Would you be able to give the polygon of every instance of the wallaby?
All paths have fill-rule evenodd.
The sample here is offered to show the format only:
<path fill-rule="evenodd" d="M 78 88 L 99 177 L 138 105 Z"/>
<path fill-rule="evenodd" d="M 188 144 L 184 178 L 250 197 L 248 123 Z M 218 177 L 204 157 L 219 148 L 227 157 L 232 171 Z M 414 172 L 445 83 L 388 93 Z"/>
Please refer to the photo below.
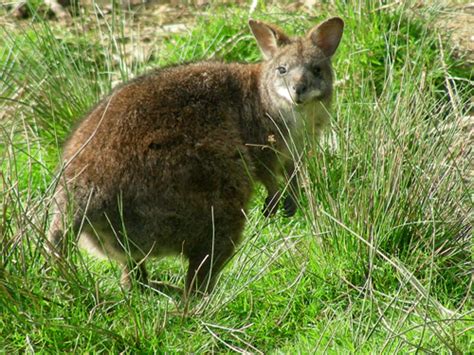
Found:
<path fill-rule="evenodd" d="M 263 210 L 267 216 L 275 212 L 280 198 L 278 177 L 294 175 L 294 166 L 287 142 L 301 141 L 303 128 L 317 134 L 327 120 L 333 85 L 333 76 L 330 61 L 341 39 L 344 23 L 336 16 L 313 28 L 303 37 L 291 38 L 275 26 L 254 20 L 249 21 L 250 28 L 265 58 L 263 62 L 255 64 L 204 62 L 166 67 L 150 72 L 116 88 L 84 117 L 64 146 L 62 175 L 54 200 L 55 210 L 48 237 L 50 247 L 58 253 L 63 250 L 67 216 L 70 211 L 73 232 L 89 245 L 121 263 L 124 268 L 121 282 L 127 286 L 136 281 L 144 284 L 148 282 L 144 261 L 148 257 L 182 253 L 190 262 L 184 287 L 186 293 L 211 291 L 219 272 L 232 255 L 241 238 L 247 209 L 255 181 L 263 183 L 269 193 Z M 295 196 L 291 192 L 285 199 L 284 206 L 287 216 L 296 212 Z"/>

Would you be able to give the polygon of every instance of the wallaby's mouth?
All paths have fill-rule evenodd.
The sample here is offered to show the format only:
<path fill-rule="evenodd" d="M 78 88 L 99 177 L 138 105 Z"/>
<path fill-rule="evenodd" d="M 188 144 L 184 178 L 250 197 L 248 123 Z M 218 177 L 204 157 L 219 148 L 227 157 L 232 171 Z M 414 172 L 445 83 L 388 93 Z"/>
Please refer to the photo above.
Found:
<path fill-rule="evenodd" d="M 276 91 L 277 95 L 283 99 L 288 103 L 298 106 L 306 104 L 314 101 L 318 101 L 322 99 L 324 95 L 322 90 L 318 89 L 314 89 L 300 93 L 294 92 L 296 91 L 291 89 L 287 86 L 277 86 Z"/>
<path fill-rule="evenodd" d="M 297 106 L 301 106 L 306 104 L 317 99 L 316 97 L 310 97 L 306 95 L 300 95 L 296 96 L 292 96 L 292 103 Z"/>
<path fill-rule="evenodd" d="M 323 92 L 319 89 L 314 89 L 301 95 L 297 95 L 294 99 L 294 102 L 298 105 L 300 105 L 312 102 L 321 100 L 323 97 Z"/>

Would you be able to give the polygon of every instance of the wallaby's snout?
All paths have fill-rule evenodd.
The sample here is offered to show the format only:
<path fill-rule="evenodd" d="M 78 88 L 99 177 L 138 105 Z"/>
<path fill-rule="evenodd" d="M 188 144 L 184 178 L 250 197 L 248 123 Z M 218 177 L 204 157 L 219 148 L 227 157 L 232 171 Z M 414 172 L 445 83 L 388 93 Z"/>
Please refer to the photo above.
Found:
<path fill-rule="evenodd" d="M 295 101 L 297 102 L 301 102 L 302 101 L 301 98 L 306 92 L 307 91 L 307 87 L 306 83 L 302 82 L 304 83 L 299 83 L 293 86 L 292 88 L 294 91 L 297 98 Z"/>
<path fill-rule="evenodd" d="M 294 69 L 294 73 L 289 72 L 288 78 L 283 79 L 284 88 L 288 91 L 288 95 L 293 103 L 298 105 L 318 99 L 328 94 L 327 91 L 328 87 L 325 82 L 325 79 L 321 75 L 321 70 L 308 68 L 304 65 L 300 65 L 302 66 Z M 284 93 L 284 89 L 279 87 L 278 91 Z"/>

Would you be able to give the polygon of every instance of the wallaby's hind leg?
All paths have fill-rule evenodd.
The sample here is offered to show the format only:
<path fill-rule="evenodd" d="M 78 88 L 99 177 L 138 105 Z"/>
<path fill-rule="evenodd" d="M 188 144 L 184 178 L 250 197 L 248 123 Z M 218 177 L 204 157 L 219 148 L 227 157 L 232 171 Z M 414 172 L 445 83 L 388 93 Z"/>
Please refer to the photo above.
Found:
<path fill-rule="evenodd" d="M 148 285 L 148 273 L 146 269 L 145 262 L 142 260 L 138 262 L 132 259 L 127 261 L 123 267 L 121 278 L 121 284 L 125 289 L 130 289 L 136 284 L 141 287 L 144 287 Z"/>
<path fill-rule="evenodd" d="M 189 265 L 186 279 L 185 290 L 185 295 L 188 296 L 192 293 L 207 293 L 211 292 L 215 284 L 216 278 L 219 273 L 234 253 L 234 244 L 229 240 L 229 242 L 222 245 L 216 245 L 214 249 L 214 254 L 211 246 L 205 250 L 201 249 L 200 253 L 194 253 L 188 256 L 189 260 Z"/>

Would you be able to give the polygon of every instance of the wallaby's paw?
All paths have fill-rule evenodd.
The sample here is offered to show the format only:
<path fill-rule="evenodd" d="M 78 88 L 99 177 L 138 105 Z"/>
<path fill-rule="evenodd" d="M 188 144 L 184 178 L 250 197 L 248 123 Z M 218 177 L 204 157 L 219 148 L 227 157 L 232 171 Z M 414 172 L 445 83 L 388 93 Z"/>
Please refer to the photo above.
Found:
<path fill-rule="evenodd" d="M 270 217 L 276 214 L 277 210 L 278 210 L 278 206 L 280 199 L 280 193 L 276 193 L 276 194 L 268 196 L 265 200 L 263 211 L 264 216 L 266 217 Z"/>
<path fill-rule="evenodd" d="M 284 201 L 284 215 L 287 217 L 291 217 L 296 213 L 297 209 L 297 205 L 294 198 L 291 195 L 287 195 Z"/>

